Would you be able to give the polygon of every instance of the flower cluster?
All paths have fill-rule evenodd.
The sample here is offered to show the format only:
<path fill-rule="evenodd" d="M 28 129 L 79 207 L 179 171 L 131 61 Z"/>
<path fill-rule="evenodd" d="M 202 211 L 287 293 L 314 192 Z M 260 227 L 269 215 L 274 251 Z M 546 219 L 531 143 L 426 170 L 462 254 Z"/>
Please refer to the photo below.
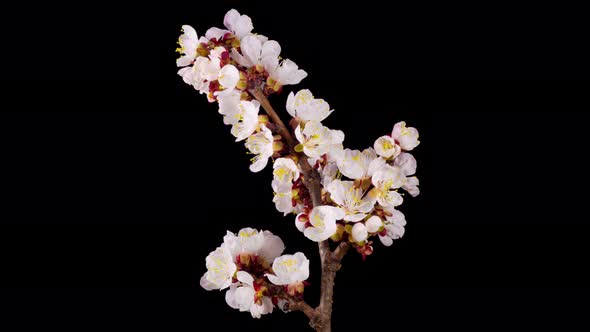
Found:
<path fill-rule="evenodd" d="M 187 84 L 191 85 L 202 94 L 206 94 L 209 102 L 218 102 L 219 110 L 225 124 L 232 126 L 231 134 L 236 137 L 236 141 L 246 141 L 246 146 L 253 155 L 251 169 L 254 173 L 261 170 L 268 164 L 268 159 L 285 148 L 282 137 L 272 134 L 273 127 L 266 116 L 259 116 L 260 103 L 252 98 L 250 91 L 260 89 L 266 96 L 281 91 L 284 85 L 297 84 L 308 75 L 289 59 L 281 60 L 281 47 L 277 42 L 259 34 L 252 33 L 253 27 L 251 18 L 232 9 L 225 15 L 224 24 L 226 29 L 212 27 L 200 38 L 195 29 L 188 25 L 182 26 L 183 33 L 179 38 L 177 51 L 182 55 L 177 61 L 177 67 L 183 67 L 177 72 Z"/>
<path fill-rule="evenodd" d="M 236 234 L 228 231 L 221 246 L 207 256 L 206 261 L 207 272 L 203 276 L 200 282 L 201 286 L 207 290 L 222 290 L 227 289 L 225 297 L 227 303 L 230 307 L 246 312 L 250 312 L 253 317 L 259 318 L 264 314 L 271 313 L 276 305 L 287 311 L 288 303 L 303 297 L 304 281 L 309 277 L 309 260 L 300 252 L 293 255 L 281 255 L 285 247 L 282 240 L 277 236 L 268 231 L 260 231 L 250 228 L 244 228 Z"/>
<path fill-rule="evenodd" d="M 415 175 L 417 164 L 411 151 L 419 145 L 418 131 L 402 121 L 394 125 L 391 133 L 377 138 L 372 146 L 361 151 L 344 147 L 344 132 L 326 127 L 322 122 L 334 112 L 326 101 L 316 97 L 307 89 L 289 93 L 285 107 L 292 118 L 287 128 L 272 109 L 267 96 L 282 92 L 283 86 L 298 84 L 308 75 L 292 61 L 281 57 L 281 47 L 277 42 L 262 35 L 253 33 L 252 19 L 232 9 L 224 17 L 224 28 L 210 28 L 201 38 L 191 26 L 185 25 L 178 41 L 180 57 L 177 61 L 178 73 L 184 81 L 206 96 L 210 102 L 217 102 L 218 110 L 236 141 L 242 141 L 252 155 L 250 168 L 251 172 L 259 172 L 267 166 L 270 159 L 274 160 L 272 187 L 274 194 L 273 201 L 277 210 L 285 215 L 295 214 L 295 227 L 309 239 L 317 242 L 330 241 L 353 247 L 364 257 L 373 253 L 373 239 L 378 237 L 382 245 L 389 246 L 404 235 L 406 222 L 405 217 L 397 208 L 402 204 L 404 192 L 412 196 L 419 195 L 419 181 Z M 227 289 L 226 301 L 232 308 L 250 312 L 254 318 L 271 312 L 275 306 L 288 311 L 288 304 L 302 299 L 305 281 L 309 274 L 309 260 L 301 253 L 280 256 L 285 248 L 281 239 L 269 232 L 245 228 L 236 235 L 228 231 L 222 244 L 206 258 L 207 271 L 200 281 L 204 289 Z M 258 114 L 262 107 L 267 115 Z"/>
<path fill-rule="evenodd" d="M 419 195 L 419 181 L 415 176 L 417 163 L 410 151 L 419 145 L 417 129 L 406 126 L 405 122 L 397 123 L 390 134 L 378 138 L 373 146 L 362 151 L 342 148 L 342 134 L 328 129 L 316 130 L 323 125 L 310 119 L 307 123 L 301 122 L 296 131 L 306 132 L 309 125 L 313 126 L 311 137 L 320 143 L 313 145 L 311 151 L 306 150 L 304 145 L 302 150 L 322 178 L 322 206 L 304 206 L 303 211 L 296 216 L 296 226 L 306 237 L 317 242 L 329 239 L 335 242 L 348 241 L 365 257 L 373 252 L 371 237 L 378 236 L 384 246 L 390 246 L 392 241 L 403 236 L 406 222 L 403 214 L 395 208 L 403 203 L 403 197 L 399 190 L 401 189 L 413 196 Z M 314 150 L 323 145 L 327 145 L 319 156 Z M 307 141 L 298 134 L 298 139 L 302 146 Z"/>

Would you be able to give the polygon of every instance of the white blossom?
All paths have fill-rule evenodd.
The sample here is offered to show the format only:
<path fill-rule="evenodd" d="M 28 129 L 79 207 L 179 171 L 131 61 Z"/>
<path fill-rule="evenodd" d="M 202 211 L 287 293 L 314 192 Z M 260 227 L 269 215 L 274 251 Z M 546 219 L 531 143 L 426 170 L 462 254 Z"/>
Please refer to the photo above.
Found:
<path fill-rule="evenodd" d="M 404 176 L 410 176 L 416 173 L 417 165 L 416 159 L 414 158 L 412 154 L 404 152 L 402 152 L 394 161 L 393 165 L 399 167 L 401 172 Z"/>
<path fill-rule="evenodd" d="M 233 59 L 242 66 L 249 68 L 260 64 L 269 72 L 278 66 L 281 49 L 279 43 L 273 40 L 265 40 L 256 35 L 248 35 L 242 39 L 240 47 L 241 51 L 241 55 L 236 49 L 232 49 L 231 54 Z"/>
<path fill-rule="evenodd" d="M 381 227 L 383 226 L 383 222 L 381 218 L 377 216 L 371 216 L 365 223 L 366 228 L 369 233 L 374 233 L 378 232 Z"/>
<path fill-rule="evenodd" d="M 270 298 L 266 296 L 264 296 L 258 299 L 257 293 L 254 287 L 254 278 L 248 273 L 244 271 L 237 272 L 238 283 L 234 284 L 226 293 L 226 301 L 229 306 L 235 309 L 238 309 L 242 312 L 250 312 L 253 318 L 259 318 L 264 314 L 272 313 L 274 307 Z"/>
<path fill-rule="evenodd" d="M 322 99 L 315 99 L 310 91 L 310 90 L 305 89 L 298 92 L 296 94 L 290 93 L 287 100 L 286 109 L 291 116 L 300 120 L 301 121 L 314 121 L 321 122 L 333 112 L 330 108 L 329 104 Z"/>
<path fill-rule="evenodd" d="M 369 196 L 376 199 L 379 204 L 383 206 L 390 206 L 394 207 L 399 205 L 402 203 L 403 199 L 399 193 L 395 189 L 399 188 L 403 185 L 404 177 L 399 167 L 387 165 L 383 165 L 380 169 L 375 172 L 372 177 L 372 183 L 375 187 L 369 192 Z"/>
<path fill-rule="evenodd" d="M 273 167 L 273 173 L 274 179 L 283 183 L 287 182 L 291 183 L 299 178 L 300 174 L 299 170 L 293 159 L 289 158 L 279 158 L 274 161 Z"/>
<path fill-rule="evenodd" d="M 234 35 L 239 39 L 251 33 L 253 29 L 253 25 L 252 21 L 250 17 L 246 15 L 241 15 L 236 9 L 230 9 L 226 14 L 224 18 L 224 24 L 226 28 L 233 32 Z"/>
<path fill-rule="evenodd" d="M 309 276 L 309 261 L 303 253 L 299 252 L 293 255 L 284 255 L 275 259 L 272 266 L 274 274 L 266 274 L 267 278 L 275 285 L 287 285 L 292 284 L 306 280 Z"/>
<path fill-rule="evenodd" d="M 299 69 L 297 65 L 292 60 L 287 59 L 284 60 L 272 70 L 269 71 L 270 77 L 278 82 L 282 85 L 295 85 L 300 83 L 308 74 L 303 70 Z"/>
<path fill-rule="evenodd" d="M 361 187 L 355 187 L 355 186 L 353 181 L 349 181 L 333 180 L 326 189 L 330 194 L 331 199 L 344 211 L 345 215 L 343 218 L 346 221 L 357 222 L 365 218 L 368 213 L 373 209 L 376 200 L 365 194 Z"/>
<path fill-rule="evenodd" d="M 272 186 L 274 194 L 273 201 L 275 203 L 276 209 L 286 215 L 294 211 L 293 200 L 292 202 L 293 197 L 292 182 L 283 182 L 276 180 L 272 180 Z"/>
<path fill-rule="evenodd" d="M 265 168 L 268 162 L 268 158 L 270 158 L 273 154 L 273 143 L 274 141 L 272 133 L 266 126 L 261 126 L 261 131 L 249 137 L 248 138 L 245 145 L 251 153 L 256 155 L 251 159 L 253 163 L 250 167 L 251 172 L 258 172 Z"/>
<path fill-rule="evenodd" d="M 237 269 L 230 251 L 223 245 L 212 252 L 206 257 L 206 263 L 207 271 L 200 280 L 200 285 L 207 290 L 220 289 L 224 289 L 230 286 L 233 277 Z"/>
<path fill-rule="evenodd" d="M 197 51 L 198 45 L 202 42 L 206 42 L 208 41 L 204 38 L 199 39 L 199 38 L 194 28 L 189 25 L 183 25 L 182 28 L 183 34 L 179 38 L 178 43 L 180 47 L 176 50 L 180 53 L 184 55 L 177 59 L 177 66 L 180 67 L 190 66 L 197 57 Z"/>
<path fill-rule="evenodd" d="M 361 152 L 357 150 L 344 149 L 337 161 L 338 167 L 341 173 L 345 176 L 351 179 L 361 179 L 370 176 L 370 165 L 378 156 L 372 148 L 368 148 Z"/>
<path fill-rule="evenodd" d="M 239 231 L 237 235 L 228 231 L 224 238 L 224 245 L 229 251 L 233 258 L 241 254 L 248 254 L 260 256 L 265 259 L 267 263 L 271 262 L 283 252 L 284 248 L 284 244 L 280 238 L 268 231 L 260 231 L 250 228 L 244 228 Z"/>
<path fill-rule="evenodd" d="M 238 112 L 233 115 L 234 119 L 236 120 L 231 129 L 231 134 L 235 136 L 237 141 L 241 141 L 249 137 L 256 129 L 258 125 L 258 115 L 260 104 L 258 101 L 255 100 L 251 101 L 241 101 L 238 105 Z"/>
<path fill-rule="evenodd" d="M 218 80 L 221 86 L 225 89 L 234 89 L 240 79 L 240 75 L 239 71 L 235 66 L 231 65 L 226 65 L 218 72 Z"/>
<path fill-rule="evenodd" d="M 366 227 L 363 223 L 357 223 L 352 227 L 351 236 L 352 234 L 352 239 L 356 242 L 361 242 L 367 239 L 368 235 L 368 233 Z"/>
<path fill-rule="evenodd" d="M 344 218 L 345 214 L 342 209 L 331 206 L 318 206 L 313 208 L 313 209 L 309 215 L 309 221 L 313 227 L 309 227 L 304 230 L 304 235 L 313 241 L 318 242 L 326 240 L 335 233 L 337 228 L 336 221 Z"/>
<path fill-rule="evenodd" d="M 401 212 L 392 208 L 385 208 L 385 211 L 392 216 L 387 216 L 384 225 L 386 232 L 386 236 L 379 235 L 379 238 L 383 245 L 387 246 L 391 246 L 394 240 L 401 238 L 404 235 L 406 222 L 405 217 Z"/>
<path fill-rule="evenodd" d="M 344 132 L 337 130 L 332 130 L 315 121 L 310 121 L 306 123 L 304 129 L 300 124 L 295 130 L 295 134 L 297 139 L 301 144 L 303 148 L 303 152 L 309 157 L 318 158 L 329 152 L 332 147 L 342 143 L 344 139 Z"/>
<path fill-rule="evenodd" d="M 241 95 L 240 91 L 231 89 L 233 90 L 224 90 L 216 92 L 216 96 L 218 101 L 219 107 L 219 113 L 224 116 L 223 120 L 225 125 L 233 125 L 237 123 L 240 118 L 239 113 L 240 111 Z"/>
<path fill-rule="evenodd" d="M 402 149 L 406 151 L 410 151 L 420 144 L 419 139 L 419 134 L 416 128 L 410 127 L 406 127 L 406 123 L 403 121 L 396 124 L 395 125 L 392 132 L 392 137 L 398 142 Z"/>
<path fill-rule="evenodd" d="M 181 68 L 178 73 L 186 83 L 191 85 L 202 94 L 208 94 L 210 82 L 217 80 L 221 69 L 221 54 L 226 51 L 224 47 L 216 47 L 209 55 L 208 57 L 197 57 L 192 67 Z"/>
<path fill-rule="evenodd" d="M 400 168 L 402 174 L 406 177 L 402 186 L 402 189 L 406 190 L 411 196 L 415 197 L 419 195 L 420 191 L 418 187 L 419 181 L 417 177 L 407 177 L 415 174 L 417 166 L 416 159 L 409 153 L 404 152 L 399 155 L 394 161 L 394 165 Z"/>
<path fill-rule="evenodd" d="M 412 197 L 415 197 L 419 195 L 420 191 L 418 187 L 419 186 L 419 182 L 418 178 L 414 176 L 415 177 L 411 177 L 407 178 L 402 188 L 408 192 Z"/>
<path fill-rule="evenodd" d="M 386 135 L 381 137 L 376 140 L 374 144 L 374 148 L 377 154 L 382 157 L 388 159 L 397 157 L 401 152 L 401 148 L 395 141 L 392 137 Z"/>

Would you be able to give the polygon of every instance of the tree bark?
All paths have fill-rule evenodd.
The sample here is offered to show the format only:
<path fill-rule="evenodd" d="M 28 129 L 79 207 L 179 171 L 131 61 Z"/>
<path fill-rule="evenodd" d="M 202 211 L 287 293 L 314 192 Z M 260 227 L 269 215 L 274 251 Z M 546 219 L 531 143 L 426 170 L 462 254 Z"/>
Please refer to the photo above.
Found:
<path fill-rule="evenodd" d="M 302 311 L 310 320 L 310 326 L 320 332 L 331 332 L 331 322 L 333 299 L 334 280 L 337 272 L 340 268 L 342 259 L 350 247 L 348 243 L 343 242 L 332 252 L 330 248 L 328 240 L 318 243 L 322 270 L 320 303 L 318 307 L 314 309 L 302 301 L 290 303 L 291 310 Z M 318 206 L 322 205 L 321 194 L 321 186 L 319 173 L 311 167 L 305 155 L 295 152 L 294 148 L 298 144 L 272 107 L 268 99 L 259 88 L 254 88 L 249 90 L 250 94 L 258 101 L 269 116 L 272 122 L 276 125 L 278 134 L 282 136 L 288 144 L 290 151 L 298 156 L 298 163 L 301 169 L 303 176 L 303 181 L 310 194 L 313 206 Z"/>

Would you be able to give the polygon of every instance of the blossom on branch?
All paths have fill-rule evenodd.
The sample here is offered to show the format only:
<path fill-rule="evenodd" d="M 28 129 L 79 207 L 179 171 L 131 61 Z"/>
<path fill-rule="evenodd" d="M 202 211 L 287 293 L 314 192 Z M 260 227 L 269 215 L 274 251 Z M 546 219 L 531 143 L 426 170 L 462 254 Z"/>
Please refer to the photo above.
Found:
<path fill-rule="evenodd" d="M 319 307 L 313 308 L 304 302 L 304 292 L 310 272 L 308 260 L 302 252 L 283 255 L 285 246 L 281 238 L 269 232 L 244 227 L 236 234 L 228 231 L 223 238 L 223 243 L 205 258 L 206 271 L 200 280 L 200 285 L 207 290 L 225 290 L 225 299 L 229 306 L 258 318 L 273 311 L 276 306 L 284 312 L 303 311 L 315 326 L 329 331 L 334 275 L 339 268 L 343 255 L 352 246 L 364 259 L 373 253 L 377 236 L 384 246 L 390 246 L 405 233 L 406 218 L 397 208 L 404 202 L 400 189 L 415 197 L 420 193 L 416 159 L 410 152 L 420 144 L 418 130 L 401 121 L 394 125 L 391 133 L 378 137 L 370 148 L 352 149 L 344 146 L 344 132 L 326 127 L 322 123 L 333 111 L 325 100 L 317 98 L 307 89 L 289 92 L 284 105 L 291 121 L 286 121 L 275 111 L 268 97 L 282 92 L 285 86 L 300 83 L 308 74 L 291 60 L 282 58 L 280 43 L 253 31 L 252 19 L 232 8 L 224 17 L 224 28 L 210 27 L 201 38 L 190 25 L 183 25 L 177 51 L 180 55 L 176 62 L 183 81 L 207 97 L 208 102 L 218 102 L 218 112 L 236 140 L 244 142 L 248 154 L 252 155 L 250 167 L 251 172 L 260 172 L 267 166 L 269 158 L 273 159 L 272 200 L 277 210 L 285 215 L 295 213 L 295 226 L 306 238 L 319 243 L 322 266 L 322 295 Z"/>

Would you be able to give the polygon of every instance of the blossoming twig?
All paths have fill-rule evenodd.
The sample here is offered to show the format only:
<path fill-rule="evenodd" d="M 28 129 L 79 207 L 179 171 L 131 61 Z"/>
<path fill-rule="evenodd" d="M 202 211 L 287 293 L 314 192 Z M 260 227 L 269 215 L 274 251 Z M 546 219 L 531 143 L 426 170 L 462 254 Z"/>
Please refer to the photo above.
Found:
<path fill-rule="evenodd" d="M 409 152 L 419 144 L 417 130 L 401 122 L 394 125 L 392 133 L 378 138 L 373 146 L 362 151 L 343 148 L 344 132 L 325 127 L 321 122 L 333 112 L 328 103 L 304 89 L 288 95 L 286 109 L 293 118 L 289 123 L 293 131 L 285 125 L 266 97 L 281 91 L 284 86 L 297 84 L 308 75 L 292 61 L 280 58 L 281 46 L 263 35 L 252 33 L 253 27 L 251 18 L 231 9 L 224 18 L 225 29 L 211 28 L 200 39 L 192 27 L 185 25 L 179 40 L 178 74 L 211 102 L 218 102 L 220 113 L 237 141 L 242 141 L 253 156 L 250 170 L 257 173 L 267 166 L 269 159 L 273 157 L 273 201 L 279 212 L 296 214 L 295 225 L 307 238 L 318 243 L 322 271 L 320 300 L 317 309 L 304 302 L 304 290 L 309 274 L 309 261 L 302 252 L 281 256 L 285 247 L 281 239 L 270 232 L 244 228 L 236 234 L 228 231 L 221 246 L 206 257 L 207 271 L 199 282 L 205 290 L 227 289 L 225 297 L 229 307 L 249 312 L 255 319 L 272 312 L 275 306 L 284 311 L 301 311 L 309 318 L 311 326 L 318 331 L 331 332 L 332 306 L 335 276 L 346 253 L 353 247 L 365 258 L 373 252 L 373 238 L 377 238 L 387 247 L 404 235 L 405 217 L 397 208 L 403 201 L 399 188 L 414 196 L 419 194 L 419 181 L 415 176 L 416 160 Z M 259 116 L 260 105 L 268 116 Z M 338 244 L 332 252 L 329 240 Z"/>

